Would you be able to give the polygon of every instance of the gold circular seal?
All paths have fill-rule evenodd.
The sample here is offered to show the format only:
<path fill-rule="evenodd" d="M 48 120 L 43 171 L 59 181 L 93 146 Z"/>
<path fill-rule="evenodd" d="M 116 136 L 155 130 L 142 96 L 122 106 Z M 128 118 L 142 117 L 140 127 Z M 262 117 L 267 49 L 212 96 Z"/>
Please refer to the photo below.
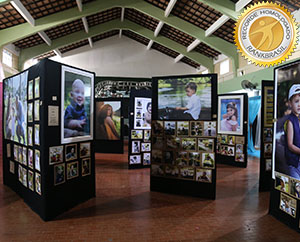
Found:
<path fill-rule="evenodd" d="M 297 26 L 293 17 L 289 11 L 280 5 L 275 3 L 261 2 L 263 3 L 257 3 L 245 10 L 241 15 L 236 23 L 234 36 L 236 45 L 243 56 L 257 65 L 264 66 L 270 66 L 278 64 L 285 60 L 293 53 L 297 43 Z"/>

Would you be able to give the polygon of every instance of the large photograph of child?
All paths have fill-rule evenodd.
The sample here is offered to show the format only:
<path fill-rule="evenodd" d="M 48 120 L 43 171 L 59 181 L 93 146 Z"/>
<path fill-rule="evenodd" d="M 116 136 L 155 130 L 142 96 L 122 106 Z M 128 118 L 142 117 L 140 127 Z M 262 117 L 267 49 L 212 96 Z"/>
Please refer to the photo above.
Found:
<path fill-rule="evenodd" d="M 67 143 L 79 141 L 90 140 L 93 138 L 93 102 L 94 90 L 93 92 L 94 84 L 94 75 L 91 73 L 69 67 L 65 66 L 62 66 L 62 77 L 61 84 L 62 90 L 61 113 L 61 133 L 62 143 Z"/>
<path fill-rule="evenodd" d="M 243 95 L 234 95 L 230 96 L 219 96 L 218 99 L 218 133 L 222 134 L 226 134 L 243 135 Z"/>
<path fill-rule="evenodd" d="M 135 100 L 135 104 L 134 123 L 134 129 L 151 129 L 151 119 L 152 107 L 151 98 L 146 98 L 136 97 Z"/>
<path fill-rule="evenodd" d="M 300 105 L 300 62 L 298 62 L 285 66 L 275 70 L 275 74 L 274 101 L 274 117 L 277 121 L 274 123 L 273 146 L 273 166 L 275 171 L 289 176 L 298 180 L 300 180 L 300 129 L 299 125 Z M 275 178 L 274 172 L 272 177 Z"/>
<path fill-rule="evenodd" d="M 210 76 L 206 76 L 200 77 L 188 77 L 178 78 L 158 79 L 158 118 L 162 120 L 211 120 L 211 111 L 212 103 L 211 99 L 212 93 L 212 81 Z"/>
<path fill-rule="evenodd" d="M 27 87 L 28 71 L 24 72 L 11 78 L 6 79 L 4 82 L 4 96 L 3 100 L 4 104 L 4 138 L 27 146 Z"/>
<path fill-rule="evenodd" d="M 99 140 L 120 140 L 121 134 L 121 102 L 119 101 L 108 101 L 106 102 L 96 102 L 96 122 L 95 126 L 96 132 L 96 139 Z"/>

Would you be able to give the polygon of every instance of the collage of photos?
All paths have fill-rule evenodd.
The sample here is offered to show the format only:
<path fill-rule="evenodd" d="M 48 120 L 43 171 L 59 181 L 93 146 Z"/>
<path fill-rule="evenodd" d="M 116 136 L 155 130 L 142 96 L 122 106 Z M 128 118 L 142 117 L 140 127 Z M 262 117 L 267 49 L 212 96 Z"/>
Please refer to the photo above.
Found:
<path fill-rule="evenodd" d="M 275 185 L 274 183 L 275 188 L 281 192 L 285 193 L 299 200 L 300 200 L 300 180 L 298 180 L 294 178 L 278 172 L 275 172 Z"/>
<path fill-rule="evenodd" d="M 58 146 L 49 147 L 49 164 L 54 166 L 54 185 L 64 184 L 66 180 L 72 179 L 80 176 L 80 169 L 81 171 L 81 177 L 86 176 L 91 174 L 91 142 L 85 142 L 84 143 L 74 144 L 70 144 Z M 80 166 L 81 164 L 81 170 Z"/>
<path fill-rule="evenodd" d="M 178 179 L 185 179 L 202 182 L 212 183 L 212 170 L 215 169 L 215 152 L 216 122 L 214 121 L 152 121 L 152 155 L 151 176 L 161 176 Z"/>
<path fill-rule="evenodd" d="M 129 153 L 129 165 L 140 165 L 147 166 L 151 165 L 151 129 L 143 129 L 145 130 L 133 129 L 135 130 L 131 130 L 130 138 L 131 142 L 131 149 Z"/>
<path fill-rule="evenodd" d="M 134 129 L 151 129 L 151 123 L 152 103 L 151 105 L 152 99 L 150 98 L 135 97 L 134 112 Z"/>
<path fill-rule="evenodd" d="M 245 160 L 245 153 L 244 149 L 245 145 L 245 138 L 240 136 L 226 135 L 221 134 L 223 135 L 218 134 L 217 139 L 216 150 L 216 154 L 222 155 L 225 156 L 229 156 L 233 157 L 234 161 L 237 162 L 244 162 Z"/>

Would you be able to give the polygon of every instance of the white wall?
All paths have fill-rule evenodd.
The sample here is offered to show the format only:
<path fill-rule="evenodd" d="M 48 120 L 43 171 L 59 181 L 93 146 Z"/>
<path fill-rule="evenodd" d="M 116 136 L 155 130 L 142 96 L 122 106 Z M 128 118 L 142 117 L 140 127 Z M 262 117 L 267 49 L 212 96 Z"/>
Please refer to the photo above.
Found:
<path fill-rule="evenodd" d="M 57 56 L 50 58 L 53 60 L 67 64 L 76 67 L 95 72 L 97 76 L 110 76 L 133 77 L 148 77 L 164 75 L 172 75 L 193 74 L 197 73 L 196 69 L 188 65 L 181 62 L 177 63 L 174 63 L 174 59 L 155 50 L 147 50 L 145 45 L 143 45 L 136 41 L 130 39 L 125 36 L 119 37 L 118 35 L 110 38 L 95 42 L 93 48 L 87 45 L 69 52 L 68 52 L 61 58 Z"/>

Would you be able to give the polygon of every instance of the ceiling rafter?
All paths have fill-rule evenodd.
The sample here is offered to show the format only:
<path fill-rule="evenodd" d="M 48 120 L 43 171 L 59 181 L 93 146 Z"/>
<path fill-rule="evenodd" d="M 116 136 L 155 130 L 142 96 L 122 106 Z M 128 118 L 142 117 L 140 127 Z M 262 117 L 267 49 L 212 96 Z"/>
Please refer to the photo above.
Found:
<path fill-rule="evenodd" d="M 86 18 L 87 17 L 82 17 L 82 22 L 86 33 L 90 32 L 89 31 L 89 27 L 88 22 Z"/>
<path fill-rule="evenodd" d="M 35 19 L 33 17 L 28 11 L 25 7 L 21 2 L 20 0 L 14 0 L 10 2 L 12 5 L 20 14 L 30 25 L 34 27 L 35 25 Z"/>
<path fill-rule="evenodd" d="M 91 37 L 89 37 L 88 40 L 90 47 L 93 48 L 93 42 Z"/>
<path fill-rule="evenodd" d="M 82 12 L 83 7 L 82 0 L 76 0 L 77 5 L 80 12 Z"/>

